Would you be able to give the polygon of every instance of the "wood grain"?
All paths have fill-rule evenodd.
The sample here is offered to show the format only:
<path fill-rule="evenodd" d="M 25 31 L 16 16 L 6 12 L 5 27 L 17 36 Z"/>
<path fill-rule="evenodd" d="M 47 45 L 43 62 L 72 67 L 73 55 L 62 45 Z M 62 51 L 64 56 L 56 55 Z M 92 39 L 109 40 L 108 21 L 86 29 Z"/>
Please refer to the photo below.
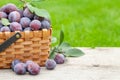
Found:
<path fill-rule="evenodd" d="M 57 65 L 58 66 L 54 69 L 56 70 L 46 70 L 46 68 L 44 67 L 42 67 L 40 74 L 35 76 L 32 76 L 28 74 L 24 75 L 17 75 L 9 69 L 0 69 L 0 79 L 3 80 L 27 80 L 25 79 L 30 80 L 120 80 L 120 48 L 97 48 L 93 49 L 89 48 L 80 48 L 84 53 L 85 51 L 85 55 L 81 57 L 75 58 L 67 58 L 67 62 L 66 60 L 65 64 Z"/>

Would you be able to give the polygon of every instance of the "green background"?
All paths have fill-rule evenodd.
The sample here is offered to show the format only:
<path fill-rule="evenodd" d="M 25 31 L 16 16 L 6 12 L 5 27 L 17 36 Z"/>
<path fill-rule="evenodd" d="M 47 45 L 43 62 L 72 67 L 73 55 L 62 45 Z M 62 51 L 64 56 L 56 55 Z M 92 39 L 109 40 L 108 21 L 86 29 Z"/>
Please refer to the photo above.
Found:
<path fill-rule="evenodd" d="M 94 47 L 99 47 L 99 46 L 103 47 L 107 46 L 106 47 L 110 46 L 111 47 L 116 46 L 120 46 L 120 4 L 120 0 L 45 0 L 41 2 L 33 2 L 34 5 L 39 8 L 43 8 L 47 10 L 50 13 L 51 17 L 53 32 L 53 36 L 59 38 L 59 33 L 61 29 L 64 31 L 65 37 L 65 41 L 69 43 L 71 44 L 69 45 L 75 46 Z M 4 5 L 7 3 L 13 3 L 20 7 L 23 5 L 19 0 L 3 0 L 5 1 L 0 1 L 0 6 Z M 27 0 L 29 1 L 31 0 Z"/>

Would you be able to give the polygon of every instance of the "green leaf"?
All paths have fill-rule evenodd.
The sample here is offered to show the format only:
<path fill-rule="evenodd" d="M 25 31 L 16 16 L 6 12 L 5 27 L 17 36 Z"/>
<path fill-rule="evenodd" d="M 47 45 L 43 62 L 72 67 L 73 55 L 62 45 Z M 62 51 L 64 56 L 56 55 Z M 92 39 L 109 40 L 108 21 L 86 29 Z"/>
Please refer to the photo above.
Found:
<path fill-rule="evenodd" d="M 47 18 L 45 19 L 50 19 L 50 16 L 48 12 L 44 9 L 40 9 L 31 5 L 28 3 L 27 6 L 31 12 L 36 14 L 37 16 Z"/>
<path fill-rule="evenodd" d="M 66 52 L 66 49 L 67 51 L 70 47 L 71 48 L 70 44 L 66 42 L 62 42 L 60 46 L 59 47 L 60 50 L 61 48 L 62 52 Z"/>
<path fill-rule="evenodd" d="M 6 26 L 10 24 L 9 20 L 5 18 L 2 18 L 1 20 L 2 24 Z"/>
<path fill-rule="evenodd" d="M 83 53 L 80 49 L 73 48 L 71 48 L 67 50 L 64 54 L 65 56 L 70 57 L 78 57 L 84 55 L 84 51 Z"/>
<path fill-rule="evenodd" d="M 50 19 L 50 16 L 48 12 L 44 9 L 40 9 L 36 8 L 35 10 L 35 14 L 41 17 L 45 17 L 46 19 Z"/>
<path fill-rule="evenodd" d="M 57 42 L 57 38 L 56 37 L 52 37 L 52 41 L 50 42 L 55 43 Z"/>
<path fill-rule="evenodd" d="M 28 3 L 26 5 L 31 12 L 33 13 L 34 11 L 34 7 Z"/>
<path fill-rule="evenodd" d="M 59 47 L 61 45 L 64 39 L 64 33 L 61 29 L 60 34 L 60 38 Z"/>
<path fill-rule="evenodd" d="M 55 55 L 55 53 L 56 47 L 54 47 L 51 51 L 49 57 L 49 59 L 54 59 Z"/>
<path fill-rule="evenodd" d="M 71 47 L 69 43 L 65 42 L 62 42 L 60 46 L 60 47 L 64 47 L 62 48 L 67 47 Z"/>

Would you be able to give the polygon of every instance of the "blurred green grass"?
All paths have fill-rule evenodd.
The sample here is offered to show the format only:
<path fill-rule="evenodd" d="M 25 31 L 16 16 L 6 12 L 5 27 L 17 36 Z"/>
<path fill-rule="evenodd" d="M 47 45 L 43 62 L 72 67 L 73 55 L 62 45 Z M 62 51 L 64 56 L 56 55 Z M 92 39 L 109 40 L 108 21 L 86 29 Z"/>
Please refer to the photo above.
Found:
<path fill-rule="evenodd" d="M 77 46 L 96 47 L 100 47 L 98 46 L 104 47 L 111 46 L 109 47 L 118 46 L 116 47 L 120 46 L 120 4 L 119 6 L 120 0 L 99 0 L 46 0 L 42 2 L 34 2 L 33 4 L 37 7 L 46 9 L 50 13 L 51 17 L 53 32 L 53 36 L 59 38 L 59 33 L 61 29 L 64 31 L 65 35 L 65 41 L 69 43 L 73 46 Z M 1 2 L 0 1 L 0 6 L 1 6 L 7 3 L 14 3 L 18 6 L 20 7 L 22 4 L 17 0 L 5 0 Z"/>

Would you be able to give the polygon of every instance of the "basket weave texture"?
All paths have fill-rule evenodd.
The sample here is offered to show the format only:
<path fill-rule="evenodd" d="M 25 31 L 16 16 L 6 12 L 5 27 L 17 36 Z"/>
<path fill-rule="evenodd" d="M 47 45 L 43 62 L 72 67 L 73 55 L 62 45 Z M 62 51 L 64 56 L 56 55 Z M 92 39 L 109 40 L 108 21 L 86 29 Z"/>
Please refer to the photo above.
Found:
<path fill-rule="evenodd" d="M 44 30 L 36 31 L 29 31 L 21 32 L 19 33 L 23 36 L 15 42 L 3 51 L 0 54 L 0 68 L 10 68 L 11 66 L 11 62 L 15 59 L 19 59 L 24 62 L 28 60 L 32 60 L 37 63 L 41 66 L 44 66 L 46 60 L 48 59 L 50 50 L 51 39 L 52 29 L 46 30 L 48 29 L 42 29 Z M 14 32 L 0 32 L 0 44 L 7 40 L 10 37 L 16 33 Z"/>

